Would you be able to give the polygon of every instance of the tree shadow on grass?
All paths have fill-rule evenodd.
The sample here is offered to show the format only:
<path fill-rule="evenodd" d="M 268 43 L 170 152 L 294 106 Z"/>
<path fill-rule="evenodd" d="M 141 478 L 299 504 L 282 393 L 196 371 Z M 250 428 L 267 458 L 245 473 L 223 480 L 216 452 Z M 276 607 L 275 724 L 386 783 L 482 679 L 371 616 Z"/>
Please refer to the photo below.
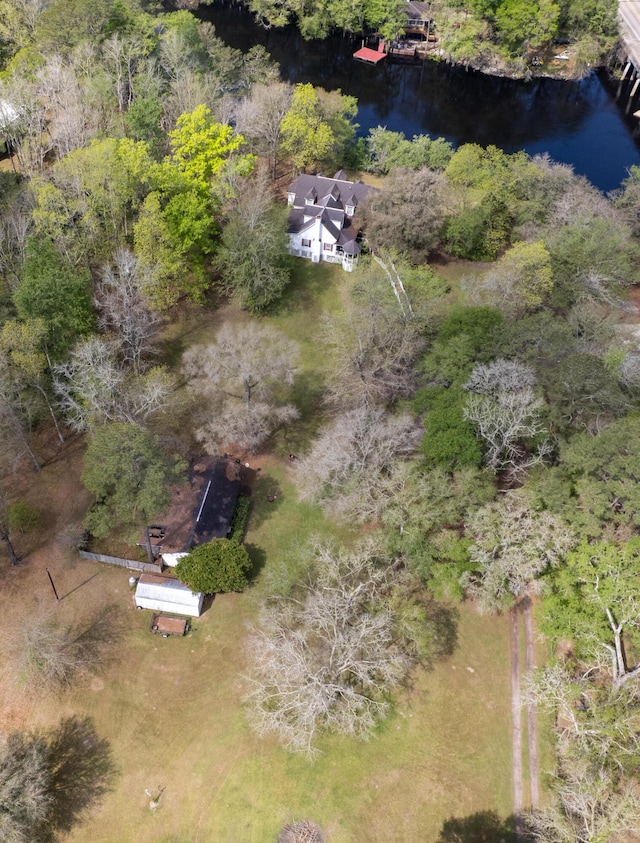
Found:
<path fill-rule="evenodd" d="M 107 664 L 119 658 L 120 654 L 116 646 L 124 634 L 126 627 L 125 615 L 121 607 L 115 603 L 100 609 L 99 613 L 90 620 L 76 627 L 76 635 L 75 642 L 83 653 L 83 665 L 93 668 Z"/>
<path fill-rule="evenodd" d="M 321 298 L 326 289 L 327 285 L 335 282 L 335 276 L 332 272 L 329 264 L 320 265 L 301 259 L 291 259 L 291 279 L 281 298 L 269 308 L 268 314 L 274 316 L 286 315 L 306 310 L 314 306 Z"/>
<path fill-rule="evenodd" d="M 441 660 L 450 656 L 456 651 L 458 643 L 458 629 L 459 611 L 455 607 L 441 603 L 431 597 L 426 605 L 427 621 L 432 628 L 433 660 Z"/>
<path fill-rule="evenodd" d="M 326 409 L 324 402 L 326 374 L 320 370 L 315 369 L 312 371 L 302 372 L 297 375 L 289 396 L 290 401 L 299 409 L 300 413 L 298 420 L 287 428 L 285 438 L 288 447 L 295 449 L 306 448 L 311 437 L 316 433 L 319 426 L 326 418 Z"/>
<path fill-rule="evenodd" d="M 264 567 L 266 562 L 266 554 L 262 547 L 254 544 L 245 544 L 245 546 L 252 564 L 252 566 L 248 576 L 249 576 L 250 581 L 254 581 L 258 576 Z"/>
<path fill-rule="evenodd" d="M 414 644 L 416 657 L 421 667 L 428 671 L 433 670 L 438 663 L 451 656 L 456 651 L 458 644 L 458 628 L 459 612 L 456 607 L 439 602 L 427 592 L 420 590 L 420 594 L 414 595 L 416 613 L 410 612 L 407 619 L 408 624 L 405 633 Z M 414 674 L 410 672 L 405 681 L 410 688 L 413 684 Z"/>
<path fill-rule="evenodd" d="M 112 787 L 116 771 L 108 741 L 99 737 L 90 717 L 81 718 L 72 716 L 62 720 L 57 728 L 47 735 L 48 751 L 48 762 L 51 778 L 49 791 L 52 801 L 47 822 L 38 838 L 41 843 L 53 843 L 60 834 L 66 834 L 82 820 L 84 814 L 96 805 Z"/>
<path fill-rule="evenodd" d="M 458 818 L 452 817 L 444 822 L 436 843 L 515 843 L 516 838 L 515 831 L 515 821 L 513 815 L 503 820 L 495 811 L 481 811 L 466 817 Z"/>
<path fill-rule="evenodd" d="M 251 528 L 258 528 L 266 521 L 280 508 L 283 498 L 283 493 L 279 482 L 275 479 L 265 474 L 261 474 L 256 480 L 252 490 L 250 524 Z"/>

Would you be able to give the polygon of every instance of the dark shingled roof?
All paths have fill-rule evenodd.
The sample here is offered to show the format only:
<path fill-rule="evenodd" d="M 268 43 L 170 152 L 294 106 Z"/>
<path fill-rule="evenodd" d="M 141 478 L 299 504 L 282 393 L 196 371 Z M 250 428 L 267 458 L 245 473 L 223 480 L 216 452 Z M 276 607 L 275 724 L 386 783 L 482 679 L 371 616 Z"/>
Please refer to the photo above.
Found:
<path fill-rule="evenodd" d="M 407 5 L 405 8 L 405 12 L 410 19 L 421 19 L 425 20 L 430 18 L 430 4 L 423 2 L 415 2 L 415 0 L 407 0 Z"/>
<path fill-rule="evenodd" d="M 323 225 L 327 231 L 329 231 L 332 236 L 336 238 L 336 241 L 339 241 L 341 230 L 339 224 L 337 226 L 331 219 L 329 213 L 325 210 L 322 215 L 321 219 Z"/>
<path fill-rule="evenodd" d="M 376 189 L 360 181 L 352 182 L 345 179 L 330 178 L 319 175 L 301 174 L 289 188 L 288 192 L 295 195 L 293 206 L 297 208 L 301 208 L 308 204 L 325 207 L 329 204 L 334 207 L 339 207 L 344 209 L 346 205 L 357 205 L 364 201 L 370 191 Z M 316 199 L 310 199 L 315 194 Z M 342 175 L 341 171 L 335 175 Z"/>
<path fill-rule="evenodd" d="M 197 545 L 206 543 L 215 538 L 226 538 L 231 530 L 231 520 L 234 513 L 240 489 L 241 482 L 229 461 L 221 458 L 217 460 L 212 469 L 209 476 L 205 478 L 204 489 L 195 516 L 192 544 Z"/>

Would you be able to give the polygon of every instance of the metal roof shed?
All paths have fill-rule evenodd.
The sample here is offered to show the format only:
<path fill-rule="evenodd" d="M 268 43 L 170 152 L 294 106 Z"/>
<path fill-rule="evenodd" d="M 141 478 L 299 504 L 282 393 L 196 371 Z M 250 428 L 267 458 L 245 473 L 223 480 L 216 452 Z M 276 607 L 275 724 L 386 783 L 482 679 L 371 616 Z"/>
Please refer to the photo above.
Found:
<path fill-rule="evenodd" d="M 175 579 L 149 574 L 143 574 L 139 578 L 135 594 L 135 601 L 137 608 L 146 608 L 162 612 L 166 611 L 198 618 L 201 613 L 204 595 L 200 592 L 194 593 L 186 585 Z"/>

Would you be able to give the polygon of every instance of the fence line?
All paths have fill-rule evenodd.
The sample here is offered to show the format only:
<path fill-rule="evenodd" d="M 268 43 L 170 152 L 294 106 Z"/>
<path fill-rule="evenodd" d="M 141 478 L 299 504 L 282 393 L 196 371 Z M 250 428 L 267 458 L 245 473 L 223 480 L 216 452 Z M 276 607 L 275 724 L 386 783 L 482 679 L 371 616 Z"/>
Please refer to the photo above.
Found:
<path fill-rule="evenodd" d="M 79 554 L 81 558 L 139 571 L 157 573 L 162 573 L 162 566 L 139 561 L 110 556 L 103 554 L 91 553 L 83 550 L 79 550 Z"/>

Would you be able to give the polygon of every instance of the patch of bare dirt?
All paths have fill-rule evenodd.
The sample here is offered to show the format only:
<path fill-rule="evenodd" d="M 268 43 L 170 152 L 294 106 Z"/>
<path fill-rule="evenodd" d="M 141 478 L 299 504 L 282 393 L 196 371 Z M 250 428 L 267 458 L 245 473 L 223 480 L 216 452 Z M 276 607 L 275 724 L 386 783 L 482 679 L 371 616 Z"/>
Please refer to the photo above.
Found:
<path fill-rule="evenodd" d="M 75 547 L 82 528 L 82 520 L 91 499 L 80 480 L 84 447 L 82 437 L 72 437 L 38 472 L 26 465 L 13 476 L 10 493 L 11 501 L 22 501 L 41 510 L 42 524 L 31 534 L 14 536 L 16 550 L 21 560 L 19 565 L 11 566 L 3 549 L 0 553 L 0 659 L 4 673 L 1 679 L 5 691 L 0 700 L 0 731 L 36 726 L 34 713 L 38 695 L 25 691 L 10 673 L 10 647 L 23 626 L 35 616 L 50 615 L 52 622 L 65 626 L 72 626 L 103 611 L 114 598 L 113 572 L 105 566 L 81 560 Z M 122 576 L 122 590 L 126 590 L 126 578 Z M 118 579 L 115 592 L 121 587 Z"/>

